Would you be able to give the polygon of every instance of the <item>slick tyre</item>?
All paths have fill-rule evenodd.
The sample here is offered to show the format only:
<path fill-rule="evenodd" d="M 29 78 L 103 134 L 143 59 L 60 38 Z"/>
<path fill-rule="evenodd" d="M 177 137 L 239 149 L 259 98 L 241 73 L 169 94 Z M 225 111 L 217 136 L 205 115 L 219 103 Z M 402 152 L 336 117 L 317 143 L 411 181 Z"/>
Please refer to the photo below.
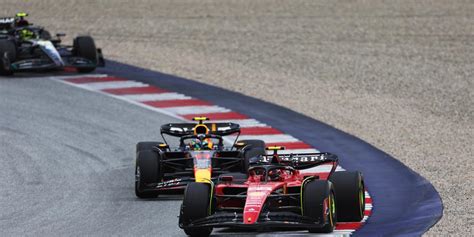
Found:
<path fill-rule="evenodd" d="M 265 142 L 261 140 L 241 140 L 237 142 L 240 142 L 244 143 L 249 147 L 244 149 L 246 149 L 243 154 L 243 161 L 241 173 L 242 172 L 246 174 L 252 162 L 251 159 L 260 155 L 264 155 L 266 154 L 265 147 Z"/>
<path fill-rule="evenodd" d="M 158 192 L 146 190 L 148 184 L 160 182 L 162 178 L 162 174 L 160 168 L 161 159 L 160 155 L 156 152 L 151 150 L 144 150 L 137 153 L 135 175 L 135 193 L 137 197 L 142 198 L 153 198 L 158 196 Z"/>
<path fill-rule="evenodd" d="M 214 228 L 210 227 L 186 227 L 191 223 L 196 220 L 209 216 L 213 211 L 211 207 L 212 194 L 211 185 L 206 183 L 198 183 L 194 182 L 189 184 L 186 188 L 183 201 L 181 208 L 179 219 L 179 224 L 184 230 L 187 235 L 194 237 L 194 236 L 198 237 L 209 236 Z"/>
<path fill-rule="evenodd" d="M 302 210 L 304 216 L 310 217 L 324 224 L 322 228 L 319 227 L 309 228 L 309 232 L 314 233 L 328 233 L 333 232 L 337 221 L 336 207 L 335 200 L 335 194 L 332 183 L 326 180 L 312 180 L 305 183 L 303 187 Z"/>
<path fill-rule="evenodd" d="M 86 73 L 91 72 L 95 70 L 98 59 L 97 49 L 95 45 L 95 43 L 92 37 L 88 36 L 78 36 L 80 37 L 76 37 L 73 43 L 73 48 L 76 56 L 84 58 L 89 60 L 93 62 L 94 66 L 87 67 L 83 67 L 76 69 L 81 73 Z"/>
<path fill-rule="evenodd" d="M 357 222 L 362 220 L 364 216 L 365 204 L 365 190 L 363 177 L 360 172 L 343 171 L 339 172 L 336 172 L 331 175 L 329 179 L 333 184 L 337 196 L 336 199 L 338 221 L 349 222 Z"/>
<path fill-rule="evenodd" d="M 13 72 L 10 67 L 11 67 L 11 63 L 15 61 L 16 59 L 16 49 L 15 45 L 12 41 L 6 40 L 0 40 L 0 75 L 5 76 L 13 75 Z"/>

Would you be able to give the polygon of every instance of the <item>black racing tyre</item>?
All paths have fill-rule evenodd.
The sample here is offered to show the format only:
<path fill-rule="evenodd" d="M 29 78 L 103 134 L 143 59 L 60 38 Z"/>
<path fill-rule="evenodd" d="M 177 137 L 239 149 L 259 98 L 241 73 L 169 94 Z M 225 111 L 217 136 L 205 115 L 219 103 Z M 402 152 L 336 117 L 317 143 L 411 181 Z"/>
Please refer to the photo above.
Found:
<path fill-rule="evenodd" d="M 248 170 L 251 162 L 251 158 L 257 157 L 257 156 L 266 154 L 266 149 L 265 151 L 266 146 L 264 141 L 260 140 L 240 140 L 239 143 L 245 143 L 246 145 L 245 150 L 243 154 L 243 161 L 242 168 L 241 172 L 246 173 L 247 173 Z"/>
<path fill-rule="evenodd" d="M 180 226 L 182 226 L 186 234 L 195 237 L 209 236 L 211 234 L 213 227 L 186 227 L 190 222 L 209 216 L 214 211 L 210 208 L 212 195 L 211 185 L 206 183 L 200 183 L 194 182 L 188 184 L 185 191 L 184 196 L 183 202 L 181 206 L 179 221 Z"/>
<path fill-rule="evenodd" d="M 319 220 L 320 222 L 324 221 L 324 225 L 322 228 L 318 227 L 313 228 L 309 228 L 309 232 L 314 233 L 328 233 L 333 232 L 337 221 L 337 216 L 335 200 L 335 194 L 332 183 L 326 180 L 312 180 L 305 183 L 303 187 L 303 192 L 302 205 L 303 215 L 309 217 Z M 326 210 L 325 206 L 330 207 Z M 325 200 L 328 202 L 325 205 Z"/>
<path fill-rule="evenodd" d="M 0 75 L 6 76 L 13 75 L 13 72 L 10 67 L 12 62 L 16 61 L 16 47 L 14 43 L 12 41 L 8 40 L 0 40 Z"/>
<path fill-rule="evenodd" d="M 333 183 L 336 194 L 336 204 L 338 208 L 338 221 L 349 222 L 357 222 L 362 220 L 364 216 L 365 204 L 365 189 L 363 177 L 361 172 L 355 171 L 356 172 L 348 171 L 342 171 L 338 172 L 334 172 L 330 177 L 329 180 Z"/>
<path fill-rule="evenodd" d="M 153 147 L 158 147 L 159 144 L 163 144 L 163 142 L 151 141 L 146 141 L 144 142 L 138 142 L 136 146 L 136 151 L 137 153 L 144 150 L 153 150 Z"/>
<path fill-rule="evenodd" d="M 160 154 L 154 151 L 150 150 L 144 150 L 137 153 L 135 175 L 135 193 L 137 197 L 142 198 L 153 198 L 158 196 L 158 192 L 154 191 L 144 190 L 146 188 L 147 184 L 160 182 L 162 179 L 161 166 L 160 168 L 161 160 Z"/>
<path fill-rule="evenodd" d="M 73 49 L 74 51 L 76 56 L 85 58 L 86 59 L 90 60 L 95 64 L 97 64 L 98 58 L 97 49 L 94 42 L 93 38 L 89 36 L 78 36 L 80 37 L 76 37 L 73 43 Z M 95 70 L 96 66 L 92 66 L 90 67 L 86 67 L 78 68 L 79 73 L 86 73 L 91 72 Z"/>

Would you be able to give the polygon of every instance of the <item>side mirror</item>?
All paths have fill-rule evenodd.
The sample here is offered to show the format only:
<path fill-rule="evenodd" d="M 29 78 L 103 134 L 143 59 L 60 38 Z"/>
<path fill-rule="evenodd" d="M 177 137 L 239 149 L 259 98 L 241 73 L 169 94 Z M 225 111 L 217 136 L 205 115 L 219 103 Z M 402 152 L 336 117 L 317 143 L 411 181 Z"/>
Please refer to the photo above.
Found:
<path fill-rule="evenodd" d="M 246 146 L 246 143 L 242 142 L 236 142 L 234 145 L 235 148 L 240 149 L 241 149 Z"/>
<path fill-rule="evenodd" d="M 169 149 L 169 145 L 164 143 L 160 143 L 159 145 L 158 143 L 158 148 L 162 150 L 164 150 Z"/>

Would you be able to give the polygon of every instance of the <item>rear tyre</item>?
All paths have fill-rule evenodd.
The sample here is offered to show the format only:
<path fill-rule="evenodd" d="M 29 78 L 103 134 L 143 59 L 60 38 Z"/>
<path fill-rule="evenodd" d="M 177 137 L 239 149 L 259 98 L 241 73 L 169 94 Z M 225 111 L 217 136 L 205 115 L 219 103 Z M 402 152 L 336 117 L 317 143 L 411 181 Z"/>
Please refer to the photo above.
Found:
<path fill-rule="evenodd" d="M 357 171 L 353 172 L 349 171 L 342 171 L 340 172 L 335 172 L 330 176 L 329 180 L 333 183 L 335 191 L 337 195 L 336 202 L 338 209 L 337 215 L 339 221 L 348 222 L 357 222 L 362 220 L 364 216 L 365 204 L 365 188 L 362 173 Z"/>
<path fill-rule="evenodd" d="M 302 209 L 303 211 L 303 215 L 314 219 L 319 220 L 319 223 L 324 223 L 324 226 L 322 228 L 318 227 L 313 228 L 309 228 L 309 232 L 314 233 L 328 233 L 333 232 L 337 221 L 336 207 L 335 200 L 335 193 L 333 188 L 332 183 L 326 180 L 311 180 L 304 184 L 303 191 L 303 205 Z"/>
<path fill-rule="evenodd" d="M 252 159 L 260 155 L 265 155 L 266 153 L 265 148 L 266 146 L 264 141 L 260 140 L 242 140 L 237 142 L 245 143 L 247 148 L 246 149 L 243 154 L 243 161 L 242 168 L 241 172 L 246 173 L 247 173 L 251 163 L 253 162 Z"/>
<path fill-rule="evenodd" d="M 160 169 L 161 159 L 160 155 L 156 152 L 151 150 L 144 150 L 137 153 L 135 175 L 135 193 L 137 197 L 142 198 L 153 198 L 158 196 L 158 192 L 146 190 L 148 184 L 161 182 L 162 178 L 162 174 Z"/>
<path fill-rule="evenodd" d="M 13 71 L 11 69 L 11 63 L 15 61 L 16 59 L 16 49 L 15 45 L 12 41 L 6 40 L 0 40 L 0 75 L 5 76 L 13 75 Z"/>
<path fill-rule="evenodd" d="M 89 60 L 93 62 L 94 66 L 87 67 L 83 67 L 76 69 L 81 73 L 86 73 L 91 72 L 95 70 L 98 59 L 97 49 L 94 42 L 93 38 L 89 36 L 78 36 L 80 37 L 76 37 L 73 43 L 73 48 L 76 56 L 84 58 Z"/>
<path fill-rule="evenodd" d="M 210 184 L 204 183 L 198 183 L 194 182 L 187 185 L 185 192 L 183 201 L 180 212 L 179 221 L 179 225 L 183 228 L 185 233 L 190 236 L 196 237 L 209 236 L 214 228 L 211 227 L 185 227 L 194 221 L 209 216 L 213 211 L 211 207 L 211 202 L 212 192 Z"/>

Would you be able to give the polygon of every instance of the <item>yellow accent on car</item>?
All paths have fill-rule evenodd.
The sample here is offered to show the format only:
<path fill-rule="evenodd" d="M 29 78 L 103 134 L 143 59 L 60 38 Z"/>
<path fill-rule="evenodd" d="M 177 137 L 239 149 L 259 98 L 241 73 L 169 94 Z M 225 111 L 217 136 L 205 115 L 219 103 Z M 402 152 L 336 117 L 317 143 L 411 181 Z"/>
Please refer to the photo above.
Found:
<path fill-rule="evenodd" d="M 333 226 L 335 224 L 333 220 L 333 216 L 335 212 L 335 206 L 334 202 L 332 198 L 332 194 L 330 194 L 328 200 L 329 216 L 331 226 Z"/>
<path fill-rule="evenodd" d="M 283 150 L 286 148 L 282 146 L 270 146 L 265 149 L 270 150 Z"/>
<path fill-rule="evenodd" d="M 211 174 L 210 170 L 206 169 L 199 169 L 195 171 L 195 181 L 197 182 L 206 183 L 210 183 L 211 181 Z"/>
<path fill-rule="evenodd" d="M 202 123 L 198 124 L 193 128 L 194 134 L 194 135 L 201 134 L 208 134 L 209 132 L 209 128 L 204 124 L 200 124 Z"/>
<path fill-rule="evenodd" d="M 201 123 L 202 125 L 203 121 L 205 121 L 210 119 L 206 117 L 195 117 L 191 120 L 196 121 L 198 121 L 200 125 Z"/>
<path fill-rule="evenodd" d="M 16 14 L 16 17 L 24 17 L 28 16 L 28 14 L 24 12 L 20 12 Z"/>

